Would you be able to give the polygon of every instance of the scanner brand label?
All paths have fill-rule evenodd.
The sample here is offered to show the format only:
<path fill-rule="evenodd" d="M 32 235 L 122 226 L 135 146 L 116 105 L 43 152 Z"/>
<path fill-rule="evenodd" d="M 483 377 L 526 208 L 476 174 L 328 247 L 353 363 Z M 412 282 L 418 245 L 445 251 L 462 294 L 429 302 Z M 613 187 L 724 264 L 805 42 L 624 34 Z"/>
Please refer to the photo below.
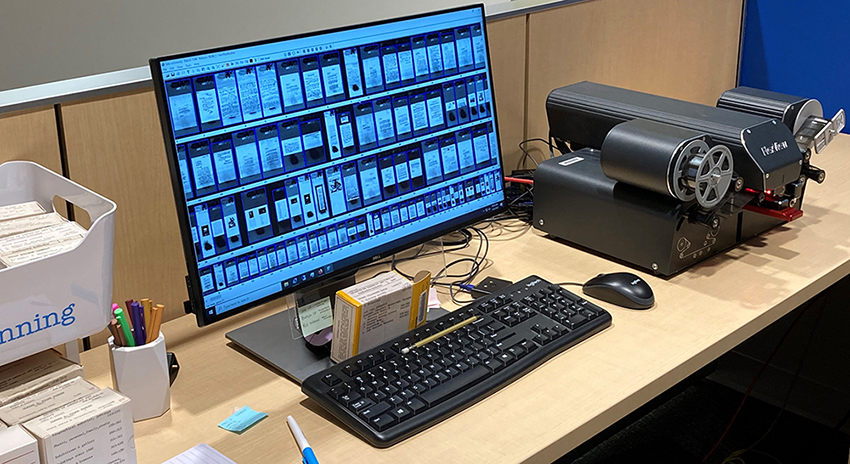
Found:
<path fill-rule="evenodd" d="M 773 154 L 777 152 L 788 148 L 788 144 L 786 140 L 781 142 L 775 142 L 772 144 L 766 146 L 762 146 L 760 149 L 763 155 L 764 156 L 768 156 Z"/>
<path fill-rule="evenodd" d="M 558 164 L 562 166 L 567 166 L 580 162 L 584 160 L 584 158 L 576 156 L 569 159 L 562 161 L 561 160 Z"/>

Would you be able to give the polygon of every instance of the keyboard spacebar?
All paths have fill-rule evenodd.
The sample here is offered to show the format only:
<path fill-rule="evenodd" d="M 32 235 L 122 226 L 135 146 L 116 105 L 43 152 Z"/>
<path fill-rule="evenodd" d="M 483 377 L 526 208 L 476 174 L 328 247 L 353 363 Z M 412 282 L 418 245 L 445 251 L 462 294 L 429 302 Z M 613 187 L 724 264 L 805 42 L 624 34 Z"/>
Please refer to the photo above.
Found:
<path fill-rule="evenodd" d="M 481 380 L 489 375 L 490 371 L 485 367 L 480 365 L 463 373 L 462 375 L 455 377 L 450 381 L 435 387 L 421 394 L 422 399 L 428 403 L 429 407 L 439 403 L 449 398 L 458 392 L 465 389 Z"/>

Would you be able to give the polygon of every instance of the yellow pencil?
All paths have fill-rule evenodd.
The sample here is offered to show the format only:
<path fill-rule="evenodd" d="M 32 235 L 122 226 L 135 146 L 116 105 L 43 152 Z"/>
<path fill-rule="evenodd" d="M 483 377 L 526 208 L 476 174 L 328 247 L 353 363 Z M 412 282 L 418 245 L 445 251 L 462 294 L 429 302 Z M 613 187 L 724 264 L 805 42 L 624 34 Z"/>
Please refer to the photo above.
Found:
<path fill-rule="evenodd" d="M 420 341 L 415 343 L 411 347 L 403 348 L 401 351 L 402 354 L 406 354 L 411 351 L 411 350 L 422 346 L 448 334 L 467 325 L 474 322 L 478 319 L 478 316 L 473 316 L 465 320 L 439 332 Z"/>

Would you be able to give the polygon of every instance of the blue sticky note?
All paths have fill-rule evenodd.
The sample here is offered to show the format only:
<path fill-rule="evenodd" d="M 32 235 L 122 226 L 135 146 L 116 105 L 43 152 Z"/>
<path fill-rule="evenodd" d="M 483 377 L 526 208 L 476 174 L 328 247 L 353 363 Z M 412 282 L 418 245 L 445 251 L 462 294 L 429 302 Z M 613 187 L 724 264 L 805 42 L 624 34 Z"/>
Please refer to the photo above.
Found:
<path fill-rule="evenodd" d="M 259 412 L 253 410 L 247 405 L 217 425 L 226 430 L 240 434 L 261 420 L 268 416 L 268 414 Z"/>

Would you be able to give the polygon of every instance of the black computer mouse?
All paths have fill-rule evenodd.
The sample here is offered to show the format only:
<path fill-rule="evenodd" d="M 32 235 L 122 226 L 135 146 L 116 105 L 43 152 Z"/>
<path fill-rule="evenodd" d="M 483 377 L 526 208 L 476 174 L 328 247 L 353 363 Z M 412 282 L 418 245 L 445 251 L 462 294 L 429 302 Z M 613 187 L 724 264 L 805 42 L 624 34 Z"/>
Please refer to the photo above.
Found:
<path fill-rule="evenodd" d="M 582 287 L 583 292 L 587 295 L 616 305 L 632 309 L 648 309 L 654 304 L 654 296 L 651 288 L 643 279 L 632 273 L 620 272 L 608 274 L 600 274 L 586 282 Z"/>

